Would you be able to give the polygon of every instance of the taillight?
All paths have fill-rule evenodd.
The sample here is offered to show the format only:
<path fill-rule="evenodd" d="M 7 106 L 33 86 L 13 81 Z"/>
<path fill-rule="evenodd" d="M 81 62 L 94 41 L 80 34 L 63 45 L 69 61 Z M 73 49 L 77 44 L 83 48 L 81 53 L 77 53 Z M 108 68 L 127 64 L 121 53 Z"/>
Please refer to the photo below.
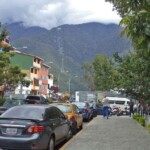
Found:
<path fill-rule="evenodd" d="M 71 116 L 70 119 L 71 121 L 75 120 L 75 116 Z"/>
<path fill-rule="evenodd" d="M 44 130 L 44 126 L 29 126 L 27 130 L 27 133 L 30 134 L 39 133 L 43 131 Z"/>
<path fill-rule="evenodd" d="M 83 112 L 87 113 L 88 111 L 88 109 L 83 109 Z"/>

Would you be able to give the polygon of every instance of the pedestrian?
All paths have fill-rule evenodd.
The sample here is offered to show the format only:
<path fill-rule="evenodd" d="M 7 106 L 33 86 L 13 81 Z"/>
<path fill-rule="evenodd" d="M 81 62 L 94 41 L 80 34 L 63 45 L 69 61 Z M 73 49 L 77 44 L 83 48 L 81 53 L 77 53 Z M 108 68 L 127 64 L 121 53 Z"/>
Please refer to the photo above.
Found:
<path fill-rule="evenodd" d="M 131 100 L 129 104 L 129 114 L 131 118 L 131 114 L 134 114 L 134 104 L 132 100 Z"/>
<path fill-rule="evenodd" d="M 103 115 L 104 119 L 106 116 L 108 120 L 109 113 L 109 109 L 108 111 L 109 105 L 109 101 L 106 95 L 105 95 L 102 101 L 103 103 Z"/>

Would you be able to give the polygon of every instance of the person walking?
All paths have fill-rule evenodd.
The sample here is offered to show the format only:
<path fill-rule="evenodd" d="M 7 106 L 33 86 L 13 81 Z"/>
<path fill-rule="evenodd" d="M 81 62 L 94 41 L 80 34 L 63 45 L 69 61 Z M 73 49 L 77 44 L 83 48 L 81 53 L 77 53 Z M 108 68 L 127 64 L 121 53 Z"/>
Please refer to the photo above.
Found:
<path fill-rule="evenodd" d="M 131 118 L 131 114 L 134 114 L 134 104 L 132 100 L 131 100 L 129 104 L 129 114 Z"/>
<path fill-rule="evenodd" d="M 106 116 L 108 120 L 109 113 L 109 109 L 108 111 L 109 106 L 109 102 L 107 96 L 105 95 L 102 101 L 103 103 L 103 115 L 104 119 Z"/>

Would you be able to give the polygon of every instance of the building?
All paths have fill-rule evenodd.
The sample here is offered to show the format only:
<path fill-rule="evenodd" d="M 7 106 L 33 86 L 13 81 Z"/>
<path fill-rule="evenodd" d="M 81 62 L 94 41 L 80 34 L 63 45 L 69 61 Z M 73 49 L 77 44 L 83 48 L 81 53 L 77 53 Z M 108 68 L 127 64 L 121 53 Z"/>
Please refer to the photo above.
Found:
<path fill-rule="evenodd" d="M 31 81 L 31 83 L 29 87 L 24 87 L 18 86 L 18 87 L 15 92 L 17 94 L 19 94 L 21 90 L 22 95 L 23 94 L 31 94 L 35 95 L 40 94 L 47 95 L 48 93 L 48 85 L 49 71 L 48 73 L 49 66 L 43 63 L 44 60 L 41 58 L 37 56 L 20 52 L 21 51 L 15 51 L 15 53 L 13 57 L 11 59 L 11 65 L 17 65 L 23 70 L 21 71 L 27 74 L 26 80 L 27 79 Z"/>

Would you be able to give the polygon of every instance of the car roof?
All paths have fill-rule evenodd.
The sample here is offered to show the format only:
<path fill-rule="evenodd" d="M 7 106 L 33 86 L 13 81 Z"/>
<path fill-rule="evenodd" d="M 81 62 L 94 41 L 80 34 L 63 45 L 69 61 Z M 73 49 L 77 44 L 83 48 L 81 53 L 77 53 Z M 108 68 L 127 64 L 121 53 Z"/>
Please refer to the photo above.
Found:
<path fill-rule="evenodd" d="M 53 103 L 49 104 L 54 106 L 57 105 L 63 105 L 67 106 L 74 105 L 73 103 Z"/>
<path fill-rule="evenodd" d="M 37 104 L 25 104 L 21 105 L 13 106 L 16 107 L 22 108 L 31 107 L 44 108 L 44 109 L 46 108 L 55 107 L 53 106 L 48 105 L 44 104 L 46 105 L 42 104 L 43 105 Z"/>
<path fill-rule="evenodd" d="M 125 101 L 129 101 L 131 100 L 127 98 L 117 97 L 105 97 L 108 98 L 110 100 Z"/>

